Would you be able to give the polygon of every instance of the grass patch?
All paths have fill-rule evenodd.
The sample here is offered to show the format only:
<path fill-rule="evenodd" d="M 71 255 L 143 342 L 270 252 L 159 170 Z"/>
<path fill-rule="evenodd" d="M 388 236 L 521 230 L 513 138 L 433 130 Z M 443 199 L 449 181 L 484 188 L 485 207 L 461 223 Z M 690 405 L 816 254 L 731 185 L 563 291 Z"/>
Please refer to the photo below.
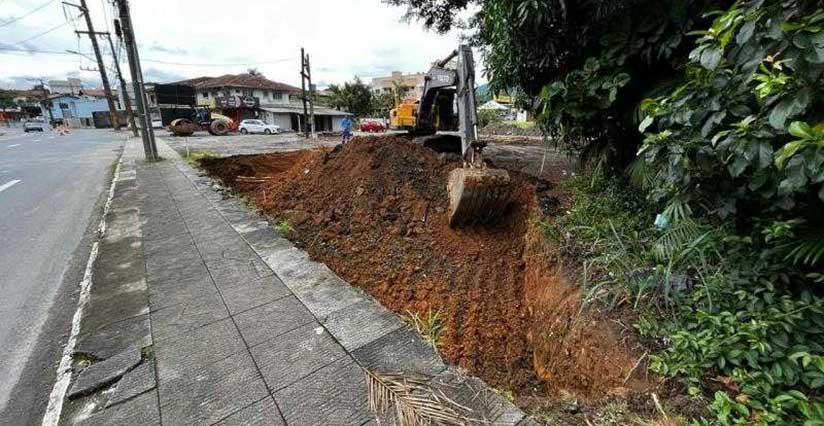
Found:
<path fill-rule="evenodd" d="M 202 150 L 187 150 L 187 155 L 185 158 L 186 160 L 191 166 L 198 167 L 200 166 L 200 161 L 204 159 L 215 158 L 220 156 L 214 151 L 206 149 Z"/>
<path fill-rule="evenodd" d="M 404 318 L 407 323 L 416 330 L 419 335 L 428 343 L 437 349 L 441 342 L 441 336 L 445 328 L 439 311 L 432 311 L 430 308 L 425 315 L 419 315 L 417 312 L 407 311 L 407 315 Z"/>

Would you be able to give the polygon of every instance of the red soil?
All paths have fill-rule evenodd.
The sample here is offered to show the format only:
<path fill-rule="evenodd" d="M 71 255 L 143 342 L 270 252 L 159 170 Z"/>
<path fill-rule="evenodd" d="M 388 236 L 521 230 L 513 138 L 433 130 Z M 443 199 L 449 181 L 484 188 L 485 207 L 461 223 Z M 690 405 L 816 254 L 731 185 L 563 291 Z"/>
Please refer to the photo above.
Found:
<path fill-rule="evenodd" d="M 459 165 L 455 160 L 401 138 L 384 137 L 357 139 L 332 151 L 320 150 L 202 160 L 202 166 L 275 218 L 289 220 L 295 231 L 289 237 L 318 261 L 323 262 L 347 281 L 370 292 L 383 304 L 397 313 L 439 311 L 446 327 L 439 349 L 444 358 L 476 374 L 495 387 L 523 394 L 542 388 L 551 392 L 563 391 L 594 399 L 646 384 L 625 379 L 636 363 L 615 325 L 580 312 L 580 289 L 560 271 L 533 219 L 545 219 L 539 205 L 556 205 L 560 194 L 554 186 L 517 172 L 510 172 L 514 184 L 513 203 L 501 222 L 493 226 L 477 226 L 453 229 L 447 225 L 445 182 L 448 172 Z M 237 176 L 264 178 L 251 181 Z"/>

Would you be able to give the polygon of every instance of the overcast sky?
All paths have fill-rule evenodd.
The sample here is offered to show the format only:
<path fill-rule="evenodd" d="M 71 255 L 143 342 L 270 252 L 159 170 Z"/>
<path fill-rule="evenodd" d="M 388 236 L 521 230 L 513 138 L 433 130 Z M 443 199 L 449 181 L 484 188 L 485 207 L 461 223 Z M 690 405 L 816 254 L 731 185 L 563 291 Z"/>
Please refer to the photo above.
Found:
<path fill-rule="evenodd" d="M 403 22 L 404 9 L 383 4 L 380 0 L 244 0 L 226 1 L 204 0 L 132 0 L 130 4 L 146 81 L 166 82 L 192 77 L 244 72 L 254 66 L 270 79 L 299 86 L 300 48 L 305 47 L 310 56 L 313 80 L 320 86 L 347 81 L 358 75 L 368 83 L 370 77 L 386 75 L 395 70 L 410 72 L 426 71 L 432 61 L 445 55 L 457 46 L 461 35 L 457 32 L 443 35 L 425 31 L 418 22 Z M 79 11 L 62 5 L 60 0 L 0 0 L 0 88 L 31 88 L 33 78 L 62 79 L 69 76 L 82 78 L 88 85 L 99 86 L 99 72 L 82 70 L 96 67 L 96 62 L 76 55 L 10 52 L 8 48 L 56 52 L 79 51 L 93 58 L 90 42 L 86 36 L 78 39 L 73 30 L 86 30 L 83 19 L 72 20 Z M 96 31 L 107 31 L 111 25 L 113 9 L 109 0 L 87 0 Z M 101 45 L 110 64 L 108 42 L 101 38 Z M 15 22 L 9 22 L 42 6 L 42 8 Z"/>

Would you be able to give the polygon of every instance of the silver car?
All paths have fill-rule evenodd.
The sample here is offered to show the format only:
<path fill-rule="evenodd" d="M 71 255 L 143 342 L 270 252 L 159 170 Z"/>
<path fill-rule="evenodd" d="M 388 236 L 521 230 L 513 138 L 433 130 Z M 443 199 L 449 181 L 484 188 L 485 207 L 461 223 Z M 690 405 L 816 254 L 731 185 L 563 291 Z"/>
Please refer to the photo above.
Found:
<path fill-rule="evenodd" d="M 45 121 L 36 119 L 34 120 L 29 120 L 23 123 L 23 128 L 24 132 L 37 131 L 43 132 L 45 128 Z"/>

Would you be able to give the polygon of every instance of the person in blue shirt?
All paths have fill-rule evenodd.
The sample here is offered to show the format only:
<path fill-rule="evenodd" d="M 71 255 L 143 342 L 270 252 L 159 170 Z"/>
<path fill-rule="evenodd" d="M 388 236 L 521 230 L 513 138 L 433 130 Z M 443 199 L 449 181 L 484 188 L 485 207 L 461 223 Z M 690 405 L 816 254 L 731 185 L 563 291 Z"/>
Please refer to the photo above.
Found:
<path fill-rule="evenodd" d="M 342 129 L 342 139 L 341 143 L 346 144 L 352 137 L 352 130 L 353 124 L 351 119 L 349 116 L 345 116 L 341 123 Z"/>

